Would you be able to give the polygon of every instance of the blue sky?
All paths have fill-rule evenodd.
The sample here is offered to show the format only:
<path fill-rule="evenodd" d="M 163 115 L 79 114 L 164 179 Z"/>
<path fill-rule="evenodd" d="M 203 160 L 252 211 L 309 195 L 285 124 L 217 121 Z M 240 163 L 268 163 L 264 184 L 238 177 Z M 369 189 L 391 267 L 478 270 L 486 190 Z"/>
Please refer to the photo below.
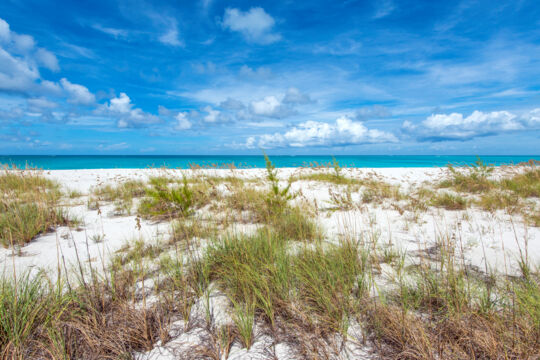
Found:
<path fill-rule="evenodd" d="M 260 154 L 261 149 L 278 154 L 540 154 L 540 3 L 536 1 L 342 1 L 297 1 L 267 2 L 210 0 L 192 1 L 89 1 L 3 0 L 0 4 L 0 154 Z"/>

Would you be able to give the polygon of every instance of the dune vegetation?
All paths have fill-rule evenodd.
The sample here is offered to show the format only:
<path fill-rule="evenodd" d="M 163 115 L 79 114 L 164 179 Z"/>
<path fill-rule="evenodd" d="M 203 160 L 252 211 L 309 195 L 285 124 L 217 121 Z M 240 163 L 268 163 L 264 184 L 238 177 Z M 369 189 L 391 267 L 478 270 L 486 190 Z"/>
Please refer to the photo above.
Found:
<path fill-rule="evenodd" d="M 384 208 L 412 221 L 428 211 L 462 212 L 464 218 L 470 209 L 484 213 L 502 212 L 529 226 L 539 226 L 540 171 L 535 163 L 509 168 L 495 175 L 494 168 L 480 162 L 471 167 L 459 168 L 449 167 L 444 179 L 407 188 L 373 177 L 352 178 L 336 162 L 284 180 L 267 156 L 264 179 L 245 179 L 234 174 L 218 178 L 195 169 L 179 178 L 170 174 L 98 186 L 85 195 L 65 189 L 36 170 L 6 169 L 0 176 L 0 243 L 7 248 L 18 248 L 55 228 L 81 226 L 70 213 L 70 201 L 83 201 L 85 211 L 99 211 L 112 206 L 111 217 L 133 216 L 137 222 L 165 223 L 171 231 L 156 242 L 137 237 L 102 261 L 78 258 L 74 267 L 60 261 L 55 272 L 32 269 L 22 273 L 5 271 L 0 281 L 0 357 L 8 359 L 135 359 L 154 358 L 166 349 L 177 358 L 224 359 L 234 351 L 243 351 L 257 359 L 292 358 L 319 359 L 363 358 L 384 359 L 534 359 L 540 358 L 540 268 L 529 259 L 527 244 L 519 248 L 518 271 L 511 274 L 471 265 L 466 256 L 462 239 L 438 231 L 432 246 L 409 252 L 382 241 L 377 231 L 368 229 L 360 235 L 343 225 L 339 236 L 327 234 L 322 220 L 335 214 Z M 299 184 L 325 183 L 330 186 L 329 201 L 324 206 L 308 200 Z M 104 240 L 87 236 L 86 245 Z M 279 344 L 286 355 L 277 350 Z"/>

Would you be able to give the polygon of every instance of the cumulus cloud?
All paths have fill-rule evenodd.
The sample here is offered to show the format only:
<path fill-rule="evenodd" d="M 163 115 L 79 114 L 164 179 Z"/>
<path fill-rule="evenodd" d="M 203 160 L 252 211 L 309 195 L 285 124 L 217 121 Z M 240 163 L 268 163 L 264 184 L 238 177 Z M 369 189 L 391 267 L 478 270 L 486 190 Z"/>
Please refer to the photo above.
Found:
<path fill-rule="evenodd" d="M 232 31 L 238 32 L 249 42 L 261 44 L 269 44 L 277 41 L 281 39 L 281 35 L 273 32 L 272 30 L 275 24 L 275 20 L 261 7 L 254 7 L 245 12 L 235 8 L 227 8 L 225 11 L 222 23 L 223 27 Z"/>
<path fill-rule="evenodd" d="M 184 112 L 179 112 L 175 117 L 176 123 L 177 121 L 175 128 L 177 130 L 185 130 L 189 129 L 193 126 L 192 125 L 188 117 L 188 113 Z"/>
<path fill-rule="evenodd" d="M 204 123 L 213 124 L 229 122 L 231 119 L 228 115 L 228 114 L 222 112 L 222 111 L 215 109 L 210 106 L 207 106 L 203 108 L 203 110 L 206 114 L 202 117 L 202 119 Z"/>
<path fill-rule="evenodd" d="M 434 141 L 453 140 L 467 140 L 478 137 L 485 136 L 494 135 L 507 132 L 524 130 L 533 125 L 540 125 L 536 116 L 540 115 L 540 110 L 536 109 L 519 117 L 518 115 L 506 111 L 501 111 L 487 112 L 475 111 L 467 117 L 460 113 L 442 114 L 433 114 L 419 124 L 415 125 L 409 121 L 404 121 L 402 129 L 406 132 L 422 140 Z"/>
<path fill-rule="evenodd" d="M 540 127 L 540 108 L 536 108 L 524 114 L 521 118 L 524 122 L 526 126 L 534 128 Z"/>
<path fill-rule="evenodd" d="M 45 92 L 52 91 L 56 94 L 58 89 L 51 85 L 52 82 L 41 79 L 39 68 L 46 68 L 52 71 L 59 71 L 58 60 L 54 54 L 42 48 L 37 48 L 33 37 L 11 31 L 8 23 L 0 18 L 0 91 L 19 93 Z"/>
<path fill-rule="evenodd" d="M 272 148 L 297 147 L 327 147 L 392 142 L 397 141 L 397 138 L 392 134 L 375 129 L 369 129 L 361 122 L 354 121 L 344 116 L 339 118 L 333 123 L 309 121 L 300 124 L 283 133 L 266 134 L 259 136 L 250 137 L 246 140 L 245 147 L 250 148 L 261 148 L 265 149 Z"/>
<path fill-rule="evenodd" d="M 274 118 L 280 119 L 297 113 L 294 110 L 287 106 L 282 103 L 277 97 L 272 95 L 266 97 L 261 100 L 255 101 L 250 102 L 250 110 L 252 114 L 265 117 Z"/>
<path fill-rule="evenodd" d="M 160 118 L 154 115 L 145 112 L 139 108 L 135 108 L 127 94 L 121 92 L 120 96 L 112 98 L 109 102 L 101 106 L 97 111 L 98 114 L 103 114 L 115 117 L 117 121 L 117 126 L 120 128 L 132 128 L 143 127 L 161 122 Z"/>
<path fill-rule="evenodd" d="M 27 92 L 37 87 L 36 82 L 40 77 L 37 67 L 24 59 L 13 56 L 2 48 L 0 48 L 0 91 L 2 90 L 12 92 Z"/>
<path fill-rule="evenodd" d="M 68 94 L 69 96 L 67 101 L 70 103 L 80 105 L 92 105 L 95 101 L 95 96 L 84 86 L 77 84 L 70 83 L 66 78 L 62 78 L 60 82 L 63 88 Z"/>

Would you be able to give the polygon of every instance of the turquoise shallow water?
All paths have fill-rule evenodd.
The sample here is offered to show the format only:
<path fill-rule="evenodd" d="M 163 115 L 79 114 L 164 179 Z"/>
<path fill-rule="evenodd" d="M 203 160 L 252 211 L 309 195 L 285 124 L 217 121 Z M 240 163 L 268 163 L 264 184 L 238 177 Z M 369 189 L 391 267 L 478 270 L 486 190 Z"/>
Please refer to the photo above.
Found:
<path fill-rule="evenodd" d="M 187 168 L 192 164 L 208 167 L 225 167 L 229 164 L 233 164 L 237 167 L 246 168 L 259 168 L 265 166 L 263 156 L 216 156 L 196 155 L 176 156 L 172 155 L 142 156 L 137 155 L 131 156 L 48 156 L 0 155 L 0 164 L 16 165 L 20 167 L 30 166 L 49 170 L 68 169 L 142 168 L 167 166 L 173 168 Z M 415 156 L 360 155 L 356 156 L 335 156 L 341 166 L 374 168 L 385 167 L 441 167 L 449 164 L 460 165 L 472 164 L 477 160 L 477 156 Z M 272 162 L 278 167 L 293 167 L 308 166 L 315 163 L 324 164 L 332 161 L 332 156 L 314 155 L 312 156 L 270 156 Z M 496 165 L 515 164 L 533 159 L 540 160 L 540 155 L 520 155 L 518 156 L 483 156 L 479 157 L 486 163 Z"/>

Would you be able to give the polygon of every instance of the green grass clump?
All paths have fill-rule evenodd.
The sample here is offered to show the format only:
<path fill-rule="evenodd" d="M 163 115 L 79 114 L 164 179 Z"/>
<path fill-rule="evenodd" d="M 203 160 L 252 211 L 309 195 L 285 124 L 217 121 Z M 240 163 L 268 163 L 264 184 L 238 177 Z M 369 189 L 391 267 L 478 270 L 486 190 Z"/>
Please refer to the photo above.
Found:
<path fill-rule="evenodd" d="M 10 170 L 4 169 L 0 175 L 0 193 L 7 197 L 7 196 L 16 197 L 21 201 L 34 201 L 37 195 L 46 198 L 43 200 L 52 201 L 56 200 L 61 196 L 60 185 L 54 181 L 43 177 L 39 171 L 35 169 L 30 169 L 22 170 L 14 168 Z"/>
<path fill-rule="evenodd" d="M 362 254 L 358 244 L 351 242 L 343 242 L 339 245 L 333 245 L 326 248 L 319 245 L 314 248 L 305 248 L 298 255 L 294 257 L 293 270 L 298 291 L 297 296 L 302 300 L 301 304 L 305 312 L 311 314 L 311 321 L 334 331 L 344 331 L 349 315 L 354 312 L 359 299 L 363 298 L 367 285 L 366 279 L 367 273 L 367 256 Z"/>
<path fill-rule="evenodd" d="M 270 213 L 266 223 L 271 227 L 273 232 L 278 236 L 284 239 L 289 240 L 309 241 L 322 238 L 322 232 L 318 225 L 310 219 L 314 216 L 309 210 L 299 206 L 287 206 L 277 213 Z"/>
<path fill-rule="evenodd" d="M 459 195 L 446 192 L 442 193 L 438 193 L 433 196 L 430 203 L 433 206 L 437 207 L 441 207 L 447 210 L 462 210 L 466 208 L 468 204 L 468 200 Z"/>
<path fill-rule="evenodd" d="M 46 333 L 51 330 L 55 321 L 63 312 L 67 303 L 67 298 L 61 294 L 60 287 L 51 289 L 44 277 L 38 275 L 33 277 L 28 274 L 24 274 L 17 280 L 2 278 L 0 282 L 0 353 L 3 357 L 10 353 L 16 358 L 24 358 L 29 354 L 28 349 L 33 347 L 31 343 L 40 332 Z"/>
<path fill-rule="evenodd" d="M 366 261 L 367 257 L 363 256 L 357 244 L 347 243 L 325 247 L 320 244 L 312 248 L 305 247 L 293 255 L 288 249 L 289 242 L 277 236 L 269 229 L 263 229 L 253 236 L 234 235 L 214 241 L 203 259 L 203 263 L 208 272 L 210 281 L 216 282 L 235 304 L 243 304 L 254 308 L 256 314 L 262 314 L 270 324 L 274 324 L 277 317 L 291 316 L 304 319 L 311 326 L 317 326 L 332 331 L 341 331 L 345 326 L 344 322 L 354 308 L 355 300 L 364 295 L 367 284 L 366 277 Z"/>
<path fill-rule="evenodd" d="M 176 243 L 188 241 L 194 238 L 205 239 L 209 238 L 213 236 L 217 235 L 218 231 L 217 227 L 212 223 L 198 221 L 196 220 L 180 219 L 173 222 L 171 226 L 171 236 L 169 240 L 170 243 Z"/>
<path fill-rule="evenodd" d="M 0 243 L 5 247 L 12 245 L 23 245 L 29 242 L 40 234 L 53 230 L 55 226 L 62 225 L 68 225 L 71 223 L 67 215 L 66 211 L 59 208 L 53 209 L 49 209 L 47 205 L 31 203 L 5 202 L 0 202 Z"/>
<path fill-rule="evenodd" d="M 503 179 L 499 182 L 499 186 L 504 189 L 509 190 L 521 197 L 527 198 L 528 197 L 540 197 L 540 170 L 535 167 L 516 175 L 508 179 Z"/>
<path fill-rule="evenodd" d="M 268 216 L 268 212 L 266 200 L 267 194 L 263 191 L 252 187 L 248 187 L 242 184 L 229 187 L 230 194 L 223 196 L 223 205 L 225 210 L 233 210 L 237 212 L 247 212 L 251 215 L 250 220 L 253 222 L 264 222 Z"/>
<path fill-rule="evenodd" d="M 450 172 L 450 178 L 442 181 L 439 183 L 439 187 L 447 188 L 451 187 L 458 191 L 472 193 L 476 193 L 488 191 L 495 186 L 493 181 L 488 178 L 494 170 L 494 166 L 489 166 L 478 159 L 474 165 L 463 168 L 455 169 L 452 165 L 448 165 L 448 169 Z"/>
<path fill-rule="evenodd" d="M 320 173 L 315 173 L 299 175 L 294 177 L 291 181 L 313 181 L 333 183 L 339 185 L 360 185 L 364 182 L 360 179 L 351 178 L 341 175 L 338 177 L 335 173 L 319 172 Z"/>
<path fill-rule="evenodd" d="M 140 204 L 138 210 L 139 214 L 145 217 L 165 218 L 186 217 L 190 216 L 193 212 L 194 208 L 197 204 L 197 200 L 195 197 L 195 193 L 191 188 L 185 177 L 181 186 L 169 186 L 161 181 L 154 181 L 151 188 L 146 189 L 146 195 Z"/>
<path fill-rule="evenodd" d="M 42 233 L 52 230 L 56 225 L 67 225 L 71 222 L 66 211 L 59 206 L 61 194 L 58 183 L 45 178 L 35 170 L 5 170 L 0 176 L 0 244 L 5 247 L 13 245 L 23 245 Z"/>
<path fill-rule="evenodd" d="M 274 322 L 275 313 L 279 308 L 281 303 L 288 298 L 292 279 L 290 264 L 290 257 L 287 253 L 284 240 L 273 235 L 270 231 L 262 230 L 252 237 L 240 235 L 227 236 L 222 239 L 214 241 L 210 246 L 203 260 L 204 267 L 208 270 L 209 280 L 217 282 L 234 302 L 239 303 L 252 299 L 255 309 L 264 313 L 269 321 Z"/>

